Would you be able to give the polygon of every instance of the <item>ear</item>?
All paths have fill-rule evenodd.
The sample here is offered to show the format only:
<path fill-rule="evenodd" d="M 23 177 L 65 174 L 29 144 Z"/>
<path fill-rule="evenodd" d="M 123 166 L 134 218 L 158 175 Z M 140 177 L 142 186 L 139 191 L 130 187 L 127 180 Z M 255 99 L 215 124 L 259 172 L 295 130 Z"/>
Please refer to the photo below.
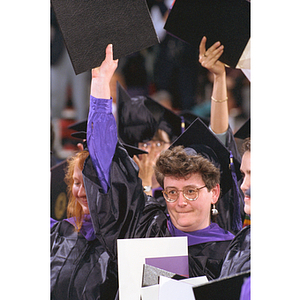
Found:
<path fill-rule="evenodd" d="M 217 200 L 218 201 L 220 194 L 220 185 L 218 184 L 213 188 L 211 190 L 212 195 L 212 199 L 211 203 L 213 204 L 216 204 Z"/>

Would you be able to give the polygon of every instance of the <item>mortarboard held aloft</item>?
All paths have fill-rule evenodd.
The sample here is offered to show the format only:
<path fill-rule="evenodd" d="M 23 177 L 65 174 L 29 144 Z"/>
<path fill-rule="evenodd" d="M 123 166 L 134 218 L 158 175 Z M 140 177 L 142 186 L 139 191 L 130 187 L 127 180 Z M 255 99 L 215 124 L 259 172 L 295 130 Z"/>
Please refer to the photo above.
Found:
<path fill-rule="evenodd" d="M 77 0 L 51 0 L 52 6 L 56 15 L 59 26 L 76 75 L 99 66 L 105 57 L 105 50 L 108 44 L 113 44 L 114 48 L 114 59 L 116 59 L 152 46 L 158 43 L 158 38 L 155 31 L 146 2 L 145 0 L 111 0 L 107 1 L 103 0 L 91 0 L 87 1 Z"/>
<path fill-rule="evenodd" d="M 170 34 L 198 48 L 203 35 L 207 37 L 207 49 L 219 40 L 224 47 L 224 52 L 220 58 L 221 61 L 233 68 L 237 66 L 246 46 L 250 47 L 249 38 L 250 40 L 250 3 L 245 0 L 176 0 L 170 12 L 164 28 Z M 246 62 L 250 59 L 248 55 L 244 54 L 243 59 L 244 66 L 241 68 L 248 68 Z"/>

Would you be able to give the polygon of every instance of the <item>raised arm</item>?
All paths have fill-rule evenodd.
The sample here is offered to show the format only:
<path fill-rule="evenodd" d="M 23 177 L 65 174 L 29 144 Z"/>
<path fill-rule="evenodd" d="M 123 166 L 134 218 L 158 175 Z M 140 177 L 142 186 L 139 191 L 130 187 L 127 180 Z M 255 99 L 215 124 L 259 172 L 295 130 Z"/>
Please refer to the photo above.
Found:
<path fill-rule="evenodd" d="M 225 65 L 218 60 L 222 54 L 224 50 L 224 46 L 219 42 L 217 42 L 213 45 L 206 51 L 206 37 L 203 37 L 200 44 L 199 49 L 199 61 L 203 67 L 207 68 L 214 75 L 213 90 L 211 100 L 211 119 L 210 124 L 212 131 L 216 134 L 220 134 L 226 132 L 228 128 L 228 110 L 227 95 L 226 78 Z"/>
<path fill-rule="evenodd" d="M 105 59 L 100 66 L 92 70 L 90 105 L 87 129 L 87 143 L 89 152 L 95 169 L 104 192 L 106 193 L 109 187 L 110 182 L 109 173 L 112 160 L 117 142 L 117 129 L 115 120 L 112 111 L 112 101 L 109 83 L 118 65 L 118 60 L 113 60 L 113 52 L 111 44 L 106 47 L 106 55 Z"/>

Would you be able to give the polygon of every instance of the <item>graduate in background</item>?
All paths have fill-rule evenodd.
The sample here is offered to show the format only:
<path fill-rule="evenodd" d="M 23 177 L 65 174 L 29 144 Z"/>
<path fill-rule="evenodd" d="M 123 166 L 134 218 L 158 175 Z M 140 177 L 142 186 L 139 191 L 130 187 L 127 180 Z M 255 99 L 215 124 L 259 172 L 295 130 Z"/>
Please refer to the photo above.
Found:
<path fill-rule="evenodd" d="M 220 276 L 222 278 L 235 275 L 243 272 L 250 271 L 251 265 L 251 237 L 250 224 L 241 230 L 235 237 L 230 244 L 226 252 Z M 245 201 L 244 210 L 246 214 L 251 216 L 251 142 L 250 137 L 245 139 L 243 146 L 243 151 L 244 153 L 242 157 L 241 171 L 243 175 L 243 182 L 241 188 L 245 196 L 244 201 Z M 241 299 L 243 300 L 250 299 L 250 276 L 249 279 L 244 283 L 242 291 Z"/>
<path fill-rule="evenodd" d="M 164 201 L 157 182 L 154 175 L 154 171 L 153 167 L 160 152 L 168 148 L 175 137 L 178 137 L 180 133 L 180 117 L 165 109 L 165 114 L 170 115 L 167 121 L 164 121 L 158 124 L 158 129 L 154 135 L 155 120 L 154 115 L 162 109 L 158 104 L 154 105 L 155 101 L 149 98 L 146 100 L 141 97 L 136 97 L 132 99 L 127 95 L 118 98 L 119 126 L 119 136 L 129 144 L 137 143 L 142 149 L 148 151 L 149 154 L 133 158 L 139 167 L 139 177 L 141 178 L 146 194 L 151 195 Z M 219 41 L 206 50 L 206 38 L 204 37 L 200 43 L 199 52 L 199 62 L 213 74 L 214 78 L 213 92 L 211 99 L 211 112 L 210 129 L 227 148 L 240 163 L 241 158 L 236 145 L 231 128 L 228 123 L 228 109 L 225 65 L 218 60 L 223 53 L 224 48 Z M 242 227 L 242 221 L 244 217 L 242 192 L 239 189 L 238 196 L 238 203 L 235 203 L 232 189 L 227 193 L 221 195 L 221 199 L 217 202 L 217 207 L 219 214 L 216 221 L 221 227 L 236 234 Z M 240 210 L 241 220 L 237 227 L 233 223 L 233 219 L 234 209 Z M 154 103 L 150 106 L 145 102 L 150 100 Z M 131 110 L 131 117 L 126 117 L 129 116 L 128 110 Z M 191 123 L 186 121 L 186 128 Z M 123 111 L 126 116 L 123 115 Z"/>
<path fill-rule="evenodd" d="M 117 113 L 118 135 L 121 141 L 127 144 L 138 147 L 150 154 L 133 158 L 139 167 L 139 175 L 142 180 L 145 193 L 149 195 L 154 195 L 156 190 L 159 186 L 154 175 L 153 166 L 157 157 L 161 151 L 167 149 L 170 145 L 181 133 L 181 118 L 173 112 L 151 98 L 143 96 L 130 97 L 126 90 L 118 83 Z M 159 195 L 162 196 L 161 192 Z"/>
<path fill-rule="evenodd" d="M 70 299 L 74 300 L 79 299 L 115 299 L 118 288 L 117 263 L 115 258 L 110 255 L 104 242 L 96 237 L 93 226 L 82 173 L 86 159 L 89 155 L 89 151 L 81 151 L 68 160 L 68 166 L 65 180 L 67 181 L 69 201 L 67 212 L 69 218 L 59 221 L 51 220 L 51 299 Z M 110 67 L 110 74 L 105 76 L 110 78 L 113 74 L 118 62 L 113 62 Z M 120 225 L 119 230 L 126 230 L 125 226 Z"/>
<path fill-rule="evenodd" d="M 241 157 L 237 148 L 232 130 L 229 125 L 228 99 L 227 95 L 226 74 L 225 64 L 218 60 L 224 51 L 224 46 L 219 42 L 214 43 L 210 48 L 206 50 L 206 37 L 204 36 L 201 41 L 199 47 L 199 61 L 203 67 L 207 68 L 212 73 L 214 78 L 213 85 L 213 89 L 211 99 L 211 111 L 210 128 L 212 131 L 240 163 Z M 218 202 L 217 208 L 220 213 L 218 217 L 218 224 L 225 229 L 230 230 L 236 233 L 243 228 L 241 223 L 233 227 L 232 217 L 234 213 L 233 210 L 239 210 L 243 222 L 245 215 L 243 208 L 244 202 L 242 193 L 239 189 L 239 203 L 234 203 L 233 194 L 223 195 L 222 200 Z M 239 180 L 239 185 L 242 183 Z"/>

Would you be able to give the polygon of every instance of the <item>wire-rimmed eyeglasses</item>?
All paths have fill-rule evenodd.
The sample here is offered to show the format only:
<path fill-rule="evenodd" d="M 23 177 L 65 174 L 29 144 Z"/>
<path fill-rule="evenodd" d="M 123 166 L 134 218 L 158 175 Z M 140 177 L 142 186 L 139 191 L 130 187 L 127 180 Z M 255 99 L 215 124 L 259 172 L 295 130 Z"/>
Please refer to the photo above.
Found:
<path fill-rule="evenodd" d="M 206 187 L 206 184 L 205 186 L 199 187 L 195 187 L 187 186 L 180 190 L 176 188 L 172 187 L 169 188 L 169 187 L 164 190 L 163 191 L 164 198 L 169 202 L 173 202 L 177 201 L 180 192 L 182 192 L 185 199 L 189 200 L 190 201 L 196 201 L 199 195 L 199 190 L 200 190 Z"/>
<path fill-rule="evenodd" d="M 139 145 L 137 146 L 141 149 L 148 149 L 152 147 L 154 147 L 158 149 L 162 149 L 163 148 L 165 144 L 170 144 L 170 143 L 162 141 L 156 140 L 158 141 L 151 141 L 137 144 Z"/>

